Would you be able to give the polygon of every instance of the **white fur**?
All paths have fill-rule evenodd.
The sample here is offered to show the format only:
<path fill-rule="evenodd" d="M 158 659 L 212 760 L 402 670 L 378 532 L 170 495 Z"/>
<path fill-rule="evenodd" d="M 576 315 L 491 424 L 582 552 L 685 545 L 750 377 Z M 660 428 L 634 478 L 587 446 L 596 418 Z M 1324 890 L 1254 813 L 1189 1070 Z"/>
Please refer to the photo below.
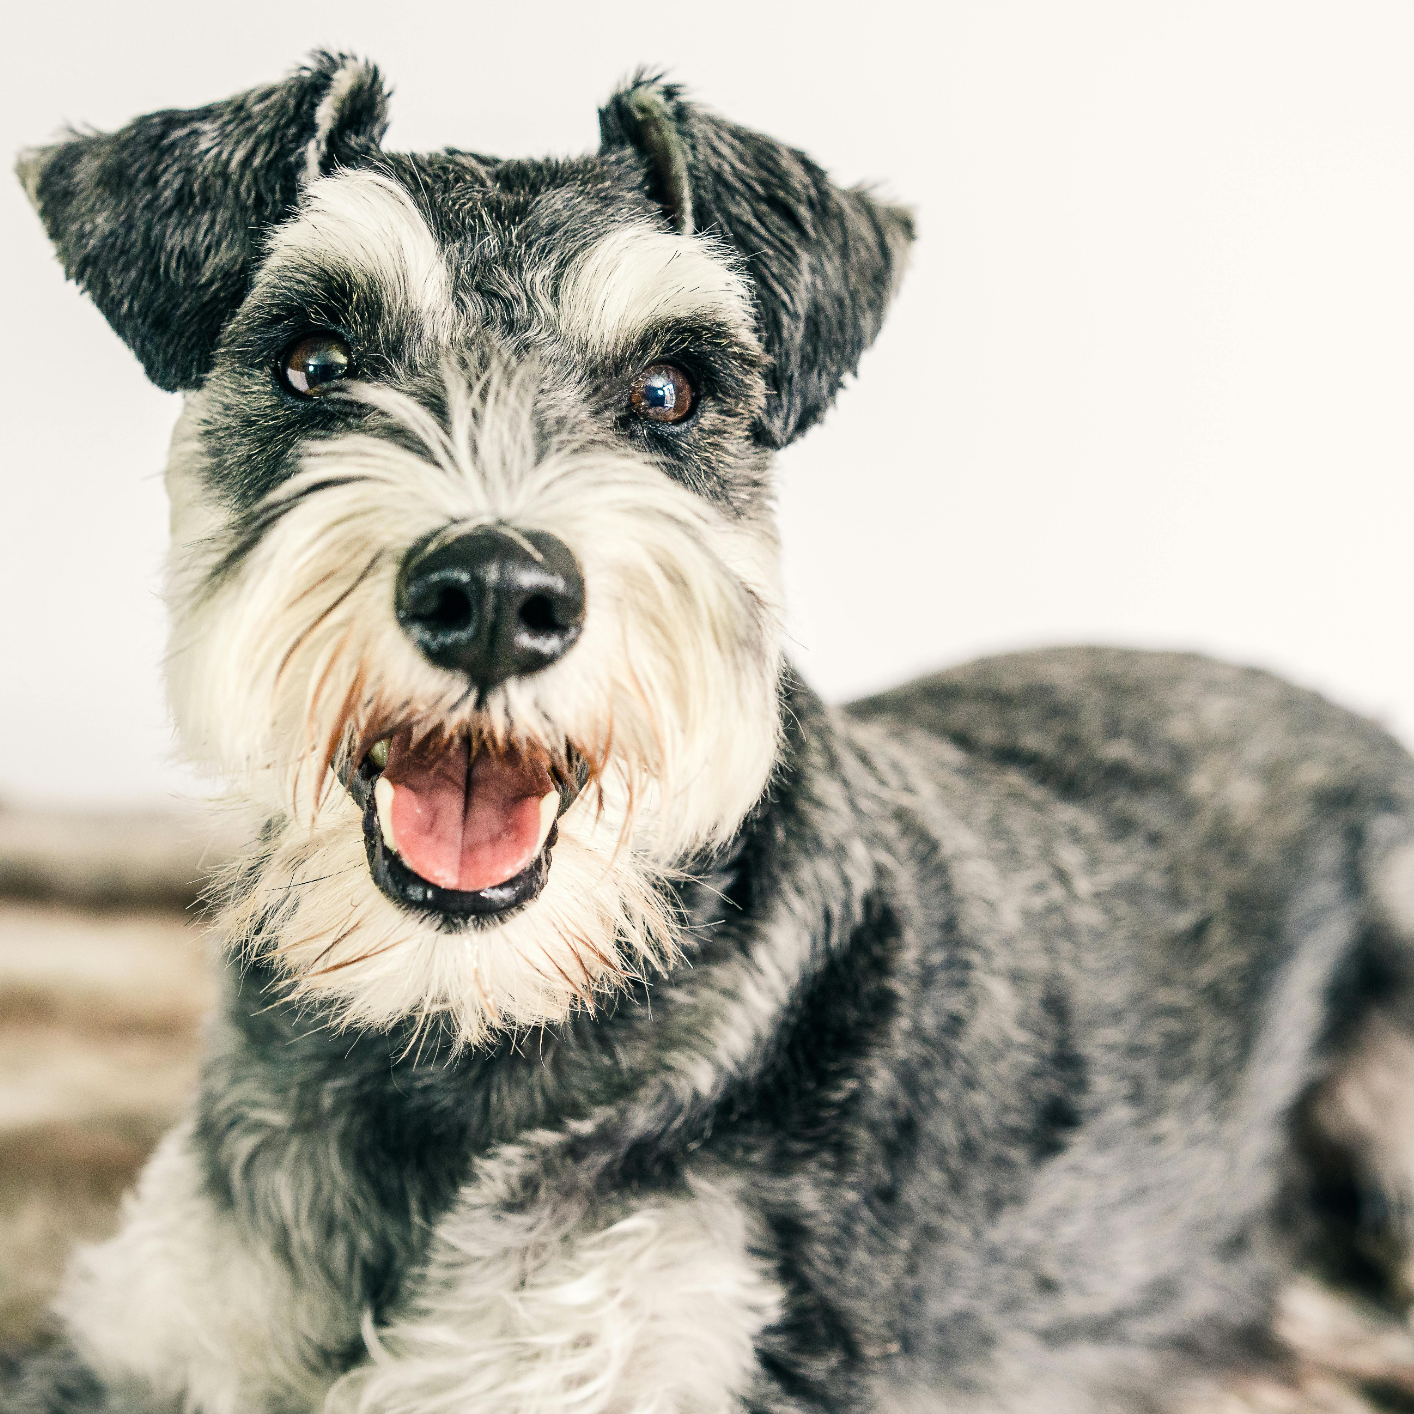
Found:
<path fill-rule="evenodd" d="M 554 1188 L 529 1205 L 519 1200 L 531 1153 L 514 1146 L 478 1164 L 479 1177 L 437 1227 L 425 1271 L 413 1280 L 400 1314 L 382 1331 L 362 1319 L 370 1359 L 334 1382 L 340 1354 L 360 1337 L 359 1310 L 338 1292 L 322 1290 L 307 1270 L 298 1279 L 276 1254 L 250 1246 L 206 1192 L 185 1125 L 168 1136 L 147 1166 L 118 1237 L 78 1254 L 56 1308 L 78 1349 L 111 1387 L 145 1386 L 144 1400 L 214 1414 L 323 1407 L 336 1414 L 732 1414 L 756 1367 L 754 1341 L 780 1313 L 780 1289 L 756 1256 L 744 1213 L 726 1189 L 697 1179 L 686 1195 L 608 1214 Z"/>
<path fill-rule="evenodd" d="M 610 357 L 651 324 L 694 316 L 712 316 L 746 337 L 751 337 L 752 307 L 746 285 L 727 250 L 705 237 L 691 237 L 644 225 L 625 227 L 606 236 L 585 255 L 560 287 L 547 312 L 555 327 L 589 353 Z"/>
<path fill-rule="evenodd" d="M 401 311 L 418 314 L 430 340 L 448 338 L 455 316 L 450 277 L 442 250 L 403 186 L 379 173 L 346 169 L 313 180 L 305 187 L 297 216 L 274 229 L 268 241 L 266 258 L 255 279 L 255 290 L 278 284 L 286 267 L 292 262 L 307 266 L 311 261 L 357 271 L 378 281 L 384 293 Z"/>
<path fill-rule="evenodd" d="M 422 454 L 364 435 L 312 445 L 302 472 L 273 495 L 276 502 L 332 477 L 355 478 L 302 500 L 270 530 L 233 579 L 208 593 L 203 580 L 224 542 L 186 489 L 198 466 L 177 472 L 174 502 L 196 535 L 175 550 L 171 578 L 173 636 L 167 676 L 186 747 L 222 774 L 237 780 L 264 811 L 290 819 L 251 892 L 222 919 L 227 937 L 251 940 L 262 915 L 274 915 L 279 960 L 299 988 L 338 998 L 349 1021 L 382 1025 L 404 1016 L 452 1011 L 469 1041 L 494 1024 L 525 1026 L 560 1017 L 673 947 L 655 892 L 656 878 L 694 849 L 727 840 L 765 785 L 778 750 L 779 596 L 774 531 L 724 515 L 644 462 L 609 448 L 564 444 L 538 450 L 530 410 L 539 390 L 535 368 L 494 372 L 473 383 L 448 366 L 449 430 L 409 399 L 371 386 L 361 393 L 421 439 Z M 358 811 L 326 770 L 331 751 L 350 730 L 369 739 L 400 723 L 519 736 L 558 751 L 568 739 L 603 771 L 562 820 L 548 885 L 534 904 L 502 925 L 450 937 L 389 903 L 367 877 Z M 403 552 L 428 533 L 497 520 L 557 534 L 581 561 L 589 610 L 580 642 L 549 670 L 503 685 L 475 715 L 463 681 L 422 659 L 392 615 L 394 581 Z M 177 439 L 179 454 L 199 458 L 199 436 Z"/>
<path fill-rule="evenodd" d="M 330 1381 L 324 1358 L 357 1337 L 356 1315 L 305 1284 L 299 1287 L 278 1256 L 245 1243 L 231 1219 L 206 1192 L 187 1126 L 170 1133 L 153 1156 L 127 1206 L 123 1228 L 112 1240 L 78 1253 L 54 1310 L 66 1322 L 75 1344 L 105 1381 L 119 1388 L 130 1379 L 151 1387 L 153 1408 L 167 1399 L 209 1414 L 236 1414 L 282 1407 L 316 1407 Z"/>
<path fill-rule="evenodd" d="M 366 1333 L 373 1359 L 344 1377 L 329 1394 L 329 1414 L 700 1414 L 732 1414 L 756 1367 L 754 1338 L 779 1315 L 780 1291 L 752 1255 L 745 1216 L 726 1191 L 698 1181 L 687 1195 L 612 1215 L 599 1215 L 584 1200 L 558 1195 L 527 1207 L 514 1202 L 518 1150 L 480 1166 L 483 1177 L 439 1226 L 425 1279 L 403 1315 L 384 1331 Z"/>

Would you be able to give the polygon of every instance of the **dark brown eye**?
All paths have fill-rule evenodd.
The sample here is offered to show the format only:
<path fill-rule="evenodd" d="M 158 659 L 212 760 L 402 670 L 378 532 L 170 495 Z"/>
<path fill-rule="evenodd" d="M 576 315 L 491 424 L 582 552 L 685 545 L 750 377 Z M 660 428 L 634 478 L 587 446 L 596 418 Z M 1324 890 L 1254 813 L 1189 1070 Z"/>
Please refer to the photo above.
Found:
<path fill-rule="evenodd" d="M 662 424 L 677 423 L 686 418 L 692 409 L 695 400 L 693 387 L 681 369 L 669 364 L 655 364 L 641 372 L 635 380 L 630 391 L 629 402 L 634 413 L 645 420 Z"/>
<path fill-rule="evenodd" d="M 336 333 L 326 331 L 305 336 L 290 346 L 282 358 L 280 366 L 281 376 L 288 387 L 300 396 L 315 397 L 323 395 L 352 371 L 352 353 L 347 341 Z"/>

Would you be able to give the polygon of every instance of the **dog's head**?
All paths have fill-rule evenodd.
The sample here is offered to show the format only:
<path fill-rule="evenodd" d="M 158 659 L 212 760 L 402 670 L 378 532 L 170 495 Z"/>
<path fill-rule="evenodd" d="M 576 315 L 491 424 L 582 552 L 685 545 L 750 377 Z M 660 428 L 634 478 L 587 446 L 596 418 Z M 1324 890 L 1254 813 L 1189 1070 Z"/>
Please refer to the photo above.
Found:
<path fill-rule="evenodd" d="M 153 113 L 110 135 L 79 136 L 24 156 L 19 171 L 65 264 L 161 387 L 189 395 L 172 444 L 169 689 L 185 750 L 239 785 L 269 821 L 227 912 L 234 937 L 275 957 L 297 990 L 335 997 L 345 1019 L 369 1024 L 451 1010 L 463 1036 L 557 1018 L 673 948 L 659 883 L 727 841 L 768 784 L 779 741 L 780 607 L 768 459 L 820 417 L 878 329 L 912 237 L 908 216 L 860 191 L 840 191 L 803 155 L 688 105 L 673 87 L 643 78 L 616 94 L 601 113 L 602 149 L 579 161 L 502 161 L 457 151 L 417 156 L 382 151 L 387 101 L 375 68 L 324 54 L 285 82 L 194 111 Z"/>

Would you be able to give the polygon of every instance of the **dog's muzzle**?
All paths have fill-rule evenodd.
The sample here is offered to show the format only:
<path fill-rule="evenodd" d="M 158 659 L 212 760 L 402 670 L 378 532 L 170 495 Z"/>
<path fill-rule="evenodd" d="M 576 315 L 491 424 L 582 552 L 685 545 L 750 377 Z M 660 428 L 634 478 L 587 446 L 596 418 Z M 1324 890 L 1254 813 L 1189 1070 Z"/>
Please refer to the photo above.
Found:
<path fill-rule="evenodd" d="M 391 899 L 449 922 L 496 916 L 533 899 L 547 882 L 558 819 L 583 787 L 585 772 L 574 764 L 567 771 L 539 748 L 403 729 L 375 745 L 352 772 L 348 787 L 364 811 L 365 840 L 372 877 Z M 509 679 L 536 673 L 562 658 L 579 637 L 585 614 L 584 580 L 574 554 L 553 535 L 493 523 L 446 540 L 444 531 L 416 545 L 405 557 L 396 585 L 395 610 L 401 627 L 429 662 L 466 678 L 469 688 L 483 695 Z"/>

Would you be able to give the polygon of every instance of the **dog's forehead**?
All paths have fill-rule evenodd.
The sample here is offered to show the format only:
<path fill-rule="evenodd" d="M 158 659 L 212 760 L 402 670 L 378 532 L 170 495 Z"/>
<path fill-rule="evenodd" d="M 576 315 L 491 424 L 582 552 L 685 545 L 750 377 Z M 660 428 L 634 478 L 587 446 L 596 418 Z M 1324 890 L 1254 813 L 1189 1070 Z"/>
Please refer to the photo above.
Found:
<path fill-rule="evenodd" d="M 734 254 L 713 237 L 672 232 L 638 191 L 606 163 L 491 163 L 468 155 L 444 154 L 434 158 L 400 158 L 371 169 L 342 170 L 309 185 L 296 215 L 273 232 L 253 290 L 267 296 L 292 280 L 316 289 L 321 277 L 374 284 L 388 307 L 416 317 L 441 342 L 451 343 L 465 335 L 489 302 L 518 321 L 553 330 L 595 354 L 610 356 L 651 326 L 679 319 L 709 319 L 754 343 L 751 293 Z"/>

